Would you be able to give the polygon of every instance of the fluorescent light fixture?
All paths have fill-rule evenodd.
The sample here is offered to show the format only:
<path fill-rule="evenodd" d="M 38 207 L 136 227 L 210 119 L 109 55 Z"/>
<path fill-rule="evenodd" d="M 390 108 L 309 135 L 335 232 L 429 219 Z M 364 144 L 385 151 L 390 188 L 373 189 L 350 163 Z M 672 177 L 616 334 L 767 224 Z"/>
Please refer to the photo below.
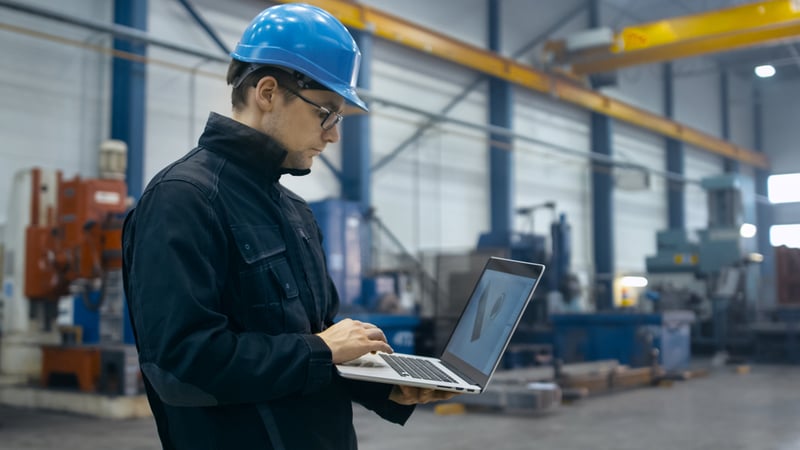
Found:
<path fill-rule="evenodd" d="M 781 203 L 800 202 L 800 173 L 792 173 L 788 174 L 771 175 L 768 179 L 768 195 L 770 203 Z"/>
<path fill-rule="evenodd" d="M 620 279 L 620 285 L 627 287 L 644 287 L 648 285 L 648 281 L 647 278 L 640 276 L 625 276 Z"/>
<path fill-rule="evenodd" d="M 775 68 L 771 65 L 762 65 L 755 67 L 754 71 L 757 76 L 761 78 L 768 78 L 774 76 L 776 72 Z"/>
<path fill-rule="evenodd" d="M 755 236 L 757 232 L 757 227 L 753 224 L 745 223 L 740 226 L 740 236 L 744 238 L 751 238 Z"/>
<path fill-rule="evenodd" d="M 795 248 L 800 248 L 800 224 L 793 224 L 791 225 L 775 225 L 770 228 L 770 242 L 772 246 L 784 246 Z"/>

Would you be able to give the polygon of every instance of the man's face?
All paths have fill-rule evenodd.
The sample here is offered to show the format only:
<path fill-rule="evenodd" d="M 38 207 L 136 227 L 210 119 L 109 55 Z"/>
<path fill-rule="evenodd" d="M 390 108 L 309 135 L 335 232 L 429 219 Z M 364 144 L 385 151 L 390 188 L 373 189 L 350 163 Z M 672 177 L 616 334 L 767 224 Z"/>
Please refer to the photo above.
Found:
<path fill-rule="evenodd" d="M 311 102 L 335 113 L 340 113 L 344 106 L 344 99 L 334 92 L 322 90 L 302 90 L 297 92 L 304 97 L 307 101 L 282 91 L 278 94 L 277 106 L 267 127 L 267 133 L 279 142 L 289 151 L 281 167 L 291 169 L 309 169 L 313 163 L 313 159 L 324 151 L 328 143 L 339 142 L 339 124 L 328 130 L 324 130 L 321 125 L 327 115 L 326 111 L 311 104 Z"/>

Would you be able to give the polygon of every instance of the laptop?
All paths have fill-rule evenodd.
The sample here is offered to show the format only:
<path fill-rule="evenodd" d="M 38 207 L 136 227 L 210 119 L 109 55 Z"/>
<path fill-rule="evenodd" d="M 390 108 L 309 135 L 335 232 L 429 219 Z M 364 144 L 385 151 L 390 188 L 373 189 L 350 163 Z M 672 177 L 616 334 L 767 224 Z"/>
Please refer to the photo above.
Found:
<path fill-rule="evenodd" d="M 490 257 L 486 264 L 440 358 L 403 354 L 369 353 L 363 356 L 336 366 L 340 375 L 345 378 L 383 383 L 413 386 L 464 393 L 479 394 L 485 390 L 524 312 L 545 269 L 544 265 L 494 257 Z"/>

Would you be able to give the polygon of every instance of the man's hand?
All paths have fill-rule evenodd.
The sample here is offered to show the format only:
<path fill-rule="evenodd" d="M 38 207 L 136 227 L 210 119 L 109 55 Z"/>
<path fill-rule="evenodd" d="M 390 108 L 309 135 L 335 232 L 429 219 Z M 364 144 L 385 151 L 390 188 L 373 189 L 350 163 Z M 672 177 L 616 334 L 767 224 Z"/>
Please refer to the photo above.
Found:
<path fill-rule="evenodd" d="M 390 394 L 389 399 L 394 402 L 403 405 L 423 404 L 435 401 L 447 400 L 459 394 L 454 392 L 406 386 L 395 385 Z"/>
<path fill-rule="evenodd" d="M 336 323 L 324 331 L 317 334 L 331 350 L 333 363 L 336 364 L 352 360 L 367 353 L 380 351 L 392 354 L 392 348 L 388 345 L 384 333 L 374 324 L 349 319 L 345 319 Z"/>

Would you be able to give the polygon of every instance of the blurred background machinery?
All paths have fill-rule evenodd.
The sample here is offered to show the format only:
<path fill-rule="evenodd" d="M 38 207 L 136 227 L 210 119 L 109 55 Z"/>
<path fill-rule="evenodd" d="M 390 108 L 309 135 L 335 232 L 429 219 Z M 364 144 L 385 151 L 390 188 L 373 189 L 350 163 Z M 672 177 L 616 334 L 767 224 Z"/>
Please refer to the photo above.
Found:
<path fill-rule="evenodd" d="M 125 179 L 126 146 L 120 141 L 105 141 L 100 149 L 100 179 L 73 178 L 65 180 L 60 172 L 36 168 L 18 173 L 14 181 L 9 227 L 6 231 L 4 246 L 6 267 L 3 280 L 3 325 L 0 340 L 0 374 L 26 379 L 37 378 L 44 387 L 78 387 L 81 391 L 120 394 L 138 393 L 138 365 L 122 289 L 121 230 L 128 203 Z"/>
<path fill-rule="evenodd" d="M 686 230 L 667 230 L 657 234 L 657 254 L 646 259 L 649 286 L 642 298 L 649 308 L 658 311 L 685 309 L 695 313 L 696 319 L 692 327 L 692 347 L 697 351 L 749 353 L 754 349 L 754 330 L 765 328 L 764 323 L 776 307 L 762 301 L 763 286 L 758 271 L 758 265 L 764 258 L 755 251 L 756 247 L 754 219 L 755 213 L 744 207 L 755 203 L 743 200 L 742 192 L 753 191 L 744 185 L 744 179 L 732 173 L 704 179 L 700 182 L 708 195 L 708 228 L 697 231 L 698 241 L 692 240 Z"/>
<path fill-rule="evenodd" d="M 330 273 L 341 297 L 341 314 L 370 321 L 382 327 L 395 337 L 394 347 L 432 355 L 442 350 L 457 320 L 488 257 L 497 256 L 548 264 L 548 270 L 537 291 L 537 298 L 529 307 L 517 334 L 530 334 L 547 321 L 548 303 L 562 309 L 577 305 L 580 292 L 576 277 L 569 273 L 570 255 L 570 227 L 563 214 L 555 218 L 555 206 L 552 202 L 518 210 L 518 214 L 532 221 L 532 213 L 541 207 L 553 211 L 550 236 L 536 235 L 532 231 L 510 232 L 501 236 L 485 234 L 480 237 L 476 250 L 468 253 L 437 253 L 428 265 L 409 253 L 373 211 L 362 213 L 357 203 L 334 199 L 311 203 L 312 209 L 322 229 Z"/>
<path fill-rule="evenodd" d="M 309 203 L 324 236 L 323 246 L 326 254 L 329 273 L 338 291 L 340 299 L 340 317 L 347 317 L 372 323 L 381 328 L 395 351 L 412 354 L 415 350 L 415 334 L 419 326 L 418 305 L 412 285 L 421 272 L 415 264 L 415 259 L 408 254 L 399 242 L 371 211 L 362 212 L 359 203 L 338 199 L 329 199 Z M 381 234 L 393 244 L 391 253 L 373 254 L 374 249 L 369 246 L 373 234 Z M 391 257 L 393 262 L 381 263 L 381 259 Z"/>

